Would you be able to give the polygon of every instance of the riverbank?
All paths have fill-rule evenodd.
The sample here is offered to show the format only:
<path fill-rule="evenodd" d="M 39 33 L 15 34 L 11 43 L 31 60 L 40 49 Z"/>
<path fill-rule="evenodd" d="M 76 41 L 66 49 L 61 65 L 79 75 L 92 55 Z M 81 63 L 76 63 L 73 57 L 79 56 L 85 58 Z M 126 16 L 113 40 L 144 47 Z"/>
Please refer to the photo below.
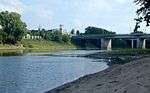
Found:
<path fill-rule="evenodd" d="M 144 49 L 146 50 L 140 49 L 121 49 L 119 50 L 107 51 L 103 51 L 88 55 L 83 56 L 85 57 L 92 58 L 101 59 L 105 59 L 105 60 L 108 64 L 109 65 L 111 66 L 115 64 L 123 64 L 136 60 L 141 59 L 146 57 L 150 57 L 150 49 Z"/>
<path fill-rule="evenodd" d="M 0 49 L 3 50 L 7 50 L 14 49 L 12 50 L 17 49 L 25 49 L 40 50 L 49 50 L 64 49 L 75 49 L 76 47 L 76 46 L 70 43 L 62 43 L 64 42 L 60 43 L 54 42 L 53 41 L 39 40 L 22 40 L 21 43 L 14 45 L 10 45 L 6 44 L 2 45 L 4 44 L 0 44 Z"/>
<path fill-rule="evenodd" d="M 93 74 L 82 77 L 77 80 L 54 89 L 45 93 L 150 93 L 150 68 L 150 58 L 147 54 L 147 56 L 142 56 L 139 58 L 132 59 L 132 61 L 123 65 L 113 65 L 109 68 L 103 71 Z M 96 57 L 101 57 L 99 56 L 94 56 Z M 126 54 L 128 52 L 127 50 Z M 93 56 L 95 55 L 91 55 Z M 135 56 L 134 54 L 133 56 Z"/>

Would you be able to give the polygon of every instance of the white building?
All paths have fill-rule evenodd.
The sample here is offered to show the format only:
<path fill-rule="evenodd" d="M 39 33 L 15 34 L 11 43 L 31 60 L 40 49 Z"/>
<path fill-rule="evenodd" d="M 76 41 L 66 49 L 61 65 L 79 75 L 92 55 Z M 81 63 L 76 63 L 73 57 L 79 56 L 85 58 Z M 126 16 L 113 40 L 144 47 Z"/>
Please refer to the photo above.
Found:
<path fill-rule="evenodd" d="M 24 37 L 24 39 L 42 39 L 42 37 L 40 36 L 33 36 L 28 33 L 28 35 L 27 33 Z"/>

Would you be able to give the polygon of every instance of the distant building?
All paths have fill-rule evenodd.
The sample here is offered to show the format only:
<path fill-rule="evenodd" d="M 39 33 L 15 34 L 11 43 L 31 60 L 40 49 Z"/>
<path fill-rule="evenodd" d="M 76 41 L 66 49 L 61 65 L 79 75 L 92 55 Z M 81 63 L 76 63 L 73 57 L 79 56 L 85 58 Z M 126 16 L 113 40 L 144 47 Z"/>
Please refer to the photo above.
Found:
<path fill-rule="evenodd" d="M 22 38 L 25 39 L 42 39 L 42 37 L 40 36 L 34 36 L 28 33 Z"/>
<path fill-rule="evenodd" d="M 59 28 L 59 32 L 60 30 L 61 34 L 65 34 L 70 35 L 70 33 L 68 33 L 66 29 L 65 30 L 63 25 L 60 25 Z"/>
<path fill-rule="evenodd" d="M 63 35 L 64 30 L 63 32 L 64 28 L 63 30 L 63 25 L 61 25 L 59 26 L 59 30 Z"/>
<path fill-rule="evenodd" d="M 24 37 L 24 39 L 30 39 L 31 37 L 31 35 L 30 34 L 26 34 Z"/>
<path fill-rule="evenodd" d="M 25 39 L 42 39 L 42 37 L 40 36 L 35 36 L 37 35 L 32 33 L 32 32 L 36 31 L 34 32 L 41 31 L 49 31 L 53 33 L 55 32 L 59 32 L 63 35 L 70 35 L 70 33 L 68 33 L 66 29 L 65 30 L 63 25 L 59 25 L 59 27 L 55 29 L 47 30 L 41 29 L 40 26 L 38 30 L 28 30 L 28 31 L 24 37 L 22 38 Z"/>

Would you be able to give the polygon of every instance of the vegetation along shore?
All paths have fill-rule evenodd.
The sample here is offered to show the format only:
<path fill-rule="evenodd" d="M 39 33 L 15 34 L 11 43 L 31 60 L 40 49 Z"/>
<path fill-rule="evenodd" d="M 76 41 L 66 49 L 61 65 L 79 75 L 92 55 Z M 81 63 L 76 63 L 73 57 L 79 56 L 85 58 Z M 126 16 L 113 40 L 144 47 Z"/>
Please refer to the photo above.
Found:
<path fill-rule="evenodd" d="M 3 11 L 4 12 L 0 12 L 0 49 L 68 49 L 72 48 L 74 49 L 75 47 L 76 46 L 71 43 L 71 37 L 69 33 L 65 32 L 61 24 L 59 28 L 58 28 L 50 30 L 47 30 L 43 28 L 39 28 L 36 30 L 28 30 L 27 27 L 26 23 L 24 23 L 21 19 L 21 15 L 17 13 L 13 12 Z"/>
<path fill-rule="evenodd" d="M 2 50 L 6 49 L 4 50 L 9 49 L 31 49 L 35 50 L 38 49 L 43 50 L 47 49 L 51 50 L 60 49 L 76 49 L 76 46 L 70 43 L 66 43 L 62 42 L 61 43 L 57 42 L 42 40 L 22 40 L 20 44 L 14 44 L 16 45 L 8 44 L 0 44 L 0 48 L 1 50 L 4 49 Z"/>

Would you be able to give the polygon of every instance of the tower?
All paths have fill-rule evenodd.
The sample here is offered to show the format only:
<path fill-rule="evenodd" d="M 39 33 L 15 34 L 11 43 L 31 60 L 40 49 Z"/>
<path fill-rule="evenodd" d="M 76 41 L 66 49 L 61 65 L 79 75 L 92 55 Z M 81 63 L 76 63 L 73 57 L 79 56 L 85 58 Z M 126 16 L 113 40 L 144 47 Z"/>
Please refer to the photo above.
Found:
<path fill-rule="evenodd" d="M 59 29 L 62 34 L 63 34 L 63 25 L 60 25 Z"/>

